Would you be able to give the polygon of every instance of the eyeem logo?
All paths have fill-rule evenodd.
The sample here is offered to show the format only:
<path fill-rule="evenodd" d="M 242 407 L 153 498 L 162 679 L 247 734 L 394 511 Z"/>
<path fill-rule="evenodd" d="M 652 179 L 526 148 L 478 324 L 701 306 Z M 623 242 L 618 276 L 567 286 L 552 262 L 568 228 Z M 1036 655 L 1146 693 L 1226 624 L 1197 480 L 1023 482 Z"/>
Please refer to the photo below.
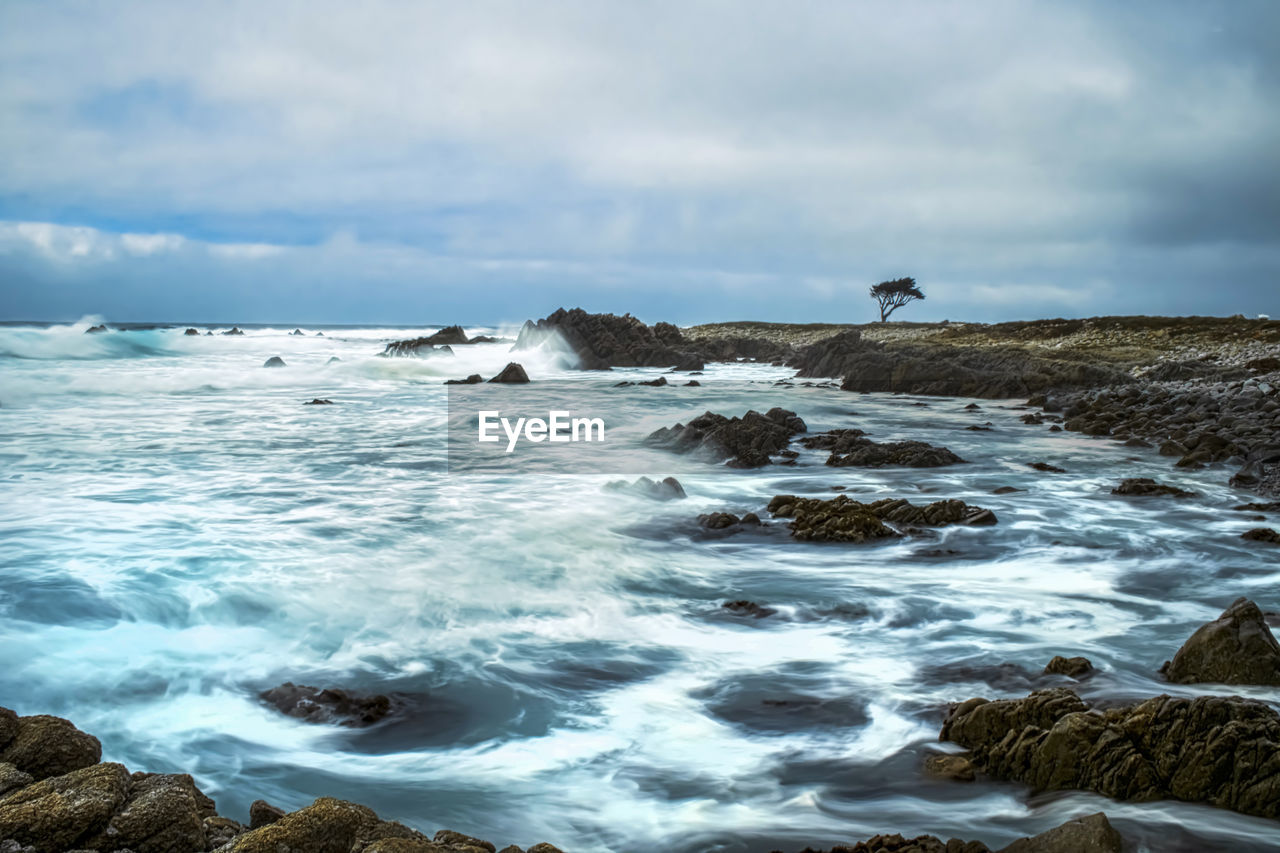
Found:
<path fill-rule="evenodd" d="M 498 433 L 500 427 L 507 440 L 506 452 L 510 454 L 521 439 L 536 443 L 547 441 L 554 443 L 605 441 L 605 426 L 602 418 L 574 418 L 568 410 L 553 410 L 548 412 L 548 419 L 519 417 L 514 423 L 496 410 L 483 410 L 478 412 L 478 441 L 484 443 L 496 443 L 503 440 Z"/>

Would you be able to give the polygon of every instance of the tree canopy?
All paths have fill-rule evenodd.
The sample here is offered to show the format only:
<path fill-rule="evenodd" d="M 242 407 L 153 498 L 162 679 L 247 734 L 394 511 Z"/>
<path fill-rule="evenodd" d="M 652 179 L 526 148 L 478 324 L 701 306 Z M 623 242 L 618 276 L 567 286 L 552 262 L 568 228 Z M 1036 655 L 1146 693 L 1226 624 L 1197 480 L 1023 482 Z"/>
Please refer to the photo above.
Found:
<path fill-rule="evenodd" d="M 881 315 L 880 319 L 883 323 L 898 308 L 914 300 L 925 300 L 925 295 L 918 287 L 915 279 L 911 277 L 905 277 L 879 283 L 870 288 L 870 296 L 879 304 Z"/>

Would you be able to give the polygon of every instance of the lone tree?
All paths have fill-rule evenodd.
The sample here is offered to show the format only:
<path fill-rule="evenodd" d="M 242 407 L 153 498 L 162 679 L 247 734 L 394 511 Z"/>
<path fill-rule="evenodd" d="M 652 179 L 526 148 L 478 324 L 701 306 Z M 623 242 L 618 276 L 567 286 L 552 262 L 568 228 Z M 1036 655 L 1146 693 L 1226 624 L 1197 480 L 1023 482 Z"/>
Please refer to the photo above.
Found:
<path fill-rule="evenodd" d="M 914 300 L 925 300 L 925 295 L 917 286 L 915 279 L 911 277 L 905 277 L 879 283 L 870 288 L 870 296 L 880 304 L 881 322 L 886 321 L 893 311 Z"/>

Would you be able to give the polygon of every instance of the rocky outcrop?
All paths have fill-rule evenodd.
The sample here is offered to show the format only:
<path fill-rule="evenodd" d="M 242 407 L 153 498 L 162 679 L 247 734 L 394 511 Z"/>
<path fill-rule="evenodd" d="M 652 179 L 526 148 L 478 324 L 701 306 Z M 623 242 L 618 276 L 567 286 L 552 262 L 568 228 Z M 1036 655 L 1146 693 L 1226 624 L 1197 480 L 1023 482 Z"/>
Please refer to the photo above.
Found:
<path fill-rule="evenodd" d="M 222 333 L 222 335 L 227 336 L 243 336 L 244 332 L 237 327 L 234 327 Z"/>
<path fill-rule="evenodd" d="M 263 366 L 269 368 L 287 367 L 286 363 L 280 356 L 273 356 L 266 361 Z"/>
<path fill-rule="evenodd" d="M 519 350 L 564 345 L 575 355 L 578 367 L 587 370 L 601 370 L 613 367 L 668 367 L 684 370 L 702 370 L 704 360 L 687 343 L 677 328 L 667 323 L 659 323 L 651 327 L 631 315 L 591 314 L 579 308 L 568 310 L 561 308 L 537 322 L 526 321 L 513 348 Z"/>
<path fill-rule="evenodd" d="M 366 726 L 378 722 L 391 712 L 392 704 L 390 698 L 384 695 L 364 696 L 333 688 L 320 688 L 286 682 L 280 686 L 268 689 L 259 694 L 259 698 L 286 715 L 312 723 L 335 723 L 347 726 Z"/>
<path fill-rule="evenodd" d="M 111 763 L 93 765 L 36 782 L 0 797 L 0 840 L 10 839 L 32 847 L 38 853 L 61 853 L 75 848 L 107 827 L 115 812 L 125 804 L 131 781 L 125 766 Z M 203 845 L 187 850 L 203 850 Z"/>
<path fill-rule="evenodd" d="M 749 600 L 742 599 L 725 602 L 721 605 L 722 609 L 734 614 L 754 618 L 766 618 L 777 613 L 777 609 L 764 606 Z"/>
<path fill-rule="evenodd" d="M 104 333 L 109 331 L 108 327 L 103 324 L 88 327 L 83 334 L 97 334 Z"/>
<path fill-rule="evenodd" d="M 700 526 L 709 530 L 724 530 L 744 526 L 760 526 L 762 522 L 755 513 L 749 512 L 740 517 L 732 513 L 719 511 L 711 513 L 699 515 L 696 520 Z"/>
<path fill-rule="evenodd" d="M 804 421 L 793 412 L 775 407 L 763 415 L 753 410 L 740 417 L 729 418 L 712 412 L 707 412 L 685 424 L 657 430 L 644 439 L 646 444 L 672 452 L 695 455 L 709 461 L 721 462 L 727 459 L 730 467 L 748 468 L 770 464 L 770 457 L 785 453 L 792 437 L 807 430 Z"/>
<path fill-rule="evenodd" d="M 184 335 L 189 336 L 198 336 L 201 334 L 199 330 L 195 328 L 188 328 L 184 331 Z"/>
<path fill-rule="evenodd" d="M 800 443 L 807 448 L 825 450 L 831 452 L 825 464 L 836 467 L 937 467 L 965 463 L 963 459 L 945 447 L 936 447 L 920 441 L 908 441 L 877 443 L 866 437 L 863 431 L 856 429 L 839 429 L 802 438 Z"/>
<path fill-rule="evenodd" d="M 511 384 L 519 384 L 531 382 L 528 375 L 522 365 L 518 363 L 512 362 L 506 365 L 500 372 L 489 380 L 490 383 Z"/>
<path fill-rule="evenodd" d="M 1280 531 L 1270 528 L 1261 527 L 1251 529 L 1240 535 L 1244 540 L 1280 545 Z"/>
<path fill-rule="evenodd" d="M 1192 497 L 1196 493 L 1176 487 L 1160 483 L 1150 478 L 1126 478 L 1116 488 L 1112 489 L 1112 494 L 1124 496 L 1155 496 Z"/>
<path fill-rule="evenodd" d="M 1034 836 L 1020 839 L 994 853 L 1120 853 L 1125 849 L 1123 837 L 1114 828 L 1102 812 L 1070 820 L 1059 826 Z M 965 841 L 955 838 L 945 841 L 935 836 L 927 835 L 907 838 L 899 834 L 882 835 L 850 845 L 841 845 L 831 849 L 829 853 L 993 853 L 991 848 L 979 841 Z M 808 848 L 801 853 L 824 853 Z"/>
<path fill-rule="evenodd" d="M 463 379 L 454 379 L 446 380 L 443 384 L 450 385 L 466 385 L 479 384 L 483 382 L 483 377 L 479 374 L 472 374 Z"/>
<path fill-rule="evenodd" d="M 451 346 L 490 342 L 492 338 L 481 336 L 470 339 L 463 328 L 455 325 L 440 330 L 432 335 L 392 342 L 386 345 L 381 355 L 385 357 L 420 357 L 426 355 L 447 353 L 452 354 Z"/>
<path fill-rule="evenodd" d="M 61 775 L 97 764 L 101 758 L 101 746 L 97 738 L 81 731 L 65 719 L 46 715 L 20 717 L 7 709 L 0 708 L 0 761 L 38 780 Z"/>
<path fill-rule="evenodd" d="M 1134 705 L 1093 711 L 1066 687 L 1037 691 L 1022 699 L 990 701 L 976 697 L 951 708 L 940 737 L 970 749 L 976 768 L 992 777 L 1023 782 L 1038 790 L 1089 790 L 1117 799 L 1144 801 L 1167 798 L 1204 803 L 1264 817 L 1280 818 L 1280 714 L 1264 703 L 1237 697 L 1202 696 L 1189 699 L 1162 695 Z"/>
<path fill-rule="evenodd" d="M 943 500 L 923 506 L 914 505 L 903 499 L 884 499 L 868 503 L 860 503 L 843 494 L 828 500 L 787 495 L 777 495 L 769 503 L 767 509 L 774 516 L 794 519 L 789 526 L 792 537 L 803 541 L 860 543 L 897 537 L 917 526 L 934 527 L 952 524 L 973 525 L 988 525 L 997 523 L 996 515 L 989 510 L 968 505 L 958 500 Z"/>
<path fill-rule="evenodd" d="M 1280 686 L 1280 647 L 1267 624 L 1263 613 L 1254 602 L 1242 597 L 1231 604 L 1219 618 L 1199 627 L 1161 670 L 1170 682 L 1182 684 L 1197 683 L 1246 684 Z"/>
<path fill-rule="evenodd" d="M 682 486 L 675 477 L 667 477 L 658 482 L 642 475 L 636 481 L 630 483 L 624 480 L 611 481 L 604 486 L 607 490 L 626 492 L 662 501 L 684 499 L 686 494 Z"/>
<path fill-rule="evenodd" d="M 304 332 L 297 328 L 288 334 L 291 336 L 305 336 Z"/>

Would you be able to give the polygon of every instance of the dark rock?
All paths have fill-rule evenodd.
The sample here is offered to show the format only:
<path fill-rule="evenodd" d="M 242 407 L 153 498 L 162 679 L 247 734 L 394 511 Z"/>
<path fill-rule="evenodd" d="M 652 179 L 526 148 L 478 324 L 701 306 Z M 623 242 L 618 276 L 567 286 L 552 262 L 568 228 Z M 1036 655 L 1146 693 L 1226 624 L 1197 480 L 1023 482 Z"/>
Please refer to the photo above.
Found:
<path fill-rule="evenodd" d="M 667 477 L 658 482 L 644 476 L 642 476 L 632 483 L 622 480 L 609 482 L 604 487 L 609 490 L 630 492 L 658 500 L 672 500 L 685 498 L 686 494 L 679 481 L 672 477 Z"/>
<path fill-rule="evenodd" d="M 1094 669 L 1090 661 L 1086 658 L 1078 656 L 1069 658 L 1061 656 L 1054 656 L 1044 669 L 1045 674 L 1058 674 L 1067 676 L 1078 680 L 1092 673 Z"/>
<path fill-rule="evenodd" d="M 295 328 L 290 334 L 290 336 L 305 336 L 305 333 L 299 329 Z"/>
<path fill-rule="evenodd" d="M 453 325 L 442 329 L 426 338 L 429 343 L 436 346 L 451 345 L 463 345 L 471 343 L 465 331 L 461 326 Z"/>
<path fill-rule="evenodd" d="M 757 514 L 753 512 L 748 512 L 742 516 L 741 522 L 743 525 L 756 526 L 762 525 L 762 522 Z"/>
<path fill-rule="evenodd" d="M 109 331 L 108 327 L 102 324 L 90 327 L 85 330 L 84 334 L 99 334 Z"/>
<path fill-rule="evenodd" d="M 266 361 L 263 366 L 270 368 L 283 367 L 287 366 L 284 360 L 278 356 L 273 356 Z"/>
<path fill-rule="evenodd" d="M 640 381 L 636 384 L 644 386 L 659 387 L 668 385 L 666 378 L 661 376 L 656 379 L 647 381 Z"/>
<path fill-rule="evenodd" d="M 1193 497 L 1195 493 L 1177 487 L 1161 484 L 1150 478 L 1126 478 L 1113 490 L 1111 494 L 1127 496 L 1158 496 Z"/>
<path fill-rule="evenodd" d="M 1041 425 L 1044 423 L 1044 419 L 1040 415 L 1033 413 L 1024 415 L 1021 418 L 1022 423 L 1030 425 Z"/>
<path fill-rule="evenodd" d="M 454 849 L 461 849 L 469 853 L 474 849 L 475 853 L 482 851 L 486 853 L 495 853 L 496 848 L 492 843 L 450 830 L 439 830 L 432 839 L 436 843 Z"/>
<path fill-rule="evenodd" d="M 1027 463 L 1028 466 L 1038 471 L 1049 473 L 1066 473 L 1065 469 L 1056 466 L 1042 461 L 1038 461 L 1031 463 Z"/>
<path fill-rule="evenodd" d="M 333 405 L 333 401 L 326 398 L 313 398 L 315 399 L 303 404 L 306 405 Z"/>
<path fill-rule="evenodd" d="M 392 342 L 386 345 L 381 355 L 388 357 L 420 357 L 424 355 L 448 353 L 452 354 L 452 346 L 489 341 L 493 339 L 481 339 L 469 340 L 464 330 L 459 326 L 450 326 L 428 336 Z"/>
<path fill-rule="evenodd" d="M 936 447 L 920 441 L 908 441 L 877 443 L 867 438 L 860 429 L 839 429 L 803 438 L 800 442 L 807 448 L 831 451 L 825 464 L 837 467 L 938 467 L 961 463 L 965 461 L 945 447 Z"/>
<path fill-rule="evenodd" d="M 1229 484 L 1234 487 L 1250 489 L 1264 496 L 1280 496 L 1280 446 L 1268 445 L 1257 449 L 1248 454 L 1242 467 L 1230 479 Z"/>
<path fill-rule="evenodd" d="M 250 806 L 250 829 L 257 829 L 275 823 L 286 816 L 287 812 L 260 799 L 254 801 Z"/>
<path fill-rule="evenodd" d="M 1121 853 L 1125 848 L 1124 839 L 1114 828 L 1102 812 L 1074 819 L 1036 836 L 1020 839 L 1001 849 L 998 853 Z"/>
<path fill-rule="evenodd" d="M 1280 358 L 1269 356 L 1248 361 L 1244 366 L 1249 370 L 1266 372 L 1280 370 Z"/>
<path fill-rule="evenodd" d="M 792 412 L 776 407 L 763 415 L 751 410 L 739 419 L 708 412 L 692 420 L 687 425 L 681 424 L 655 431 L 645 439 L 645 444 L 678 453 L 691 453 L 708 460 L 718 462 L 727 459 L 730 467 L 758 467 L 769 464 L 770 457 L 784 452 L 793 435 L 806 431 L 805 423 Z"/>
<path fill-rule="evenodd" d="M 700 526 L 713 530 L 718 530 L 725 529 L 740 524 L 741 520 L 738 516 L 725 512 L 714 512 L 707 514 L 699 515 L 697 521 Z"/>
<path fill-rule="evenodd" d="M 676 367 L 680 369 L 699 370 L 702 366 L 698 356 L 690 351 L 678 329 L 670 324 L 659 324 L 652 328 L 630 315 L 590 314 L 579 308 L 568 310 L 561 308 L 536 323 L 526 321 L 513 348 L 519 350 L 555 345 L 557 337 L 577 358 L 579 368 L 590 370 L 618 367 Z"/>
<path fill-rule="evenodd" d="M 1280 512 L 1280 501 L 1248 503 L 1234 506 L 1231 508 L 1236 511 L 1261 512 Z"/>
<path fill-rule="evenodd" d="M 377 815 L 366 807 L 330 798 L 319 798 L 311 805 L 287 815 L 274 823 L 255 829 L 236 838 L 224 853 L 322 853 L 350 853 L 362 829 L 378 825 Z"/>
<path fill-rule="evenodd" d="M 198 329 L 192 328 L 188 328 L 184 331 L 184 335 L 189 336 L 198 336 L 201 334 Z"/>
<path fill-rule="evenodd" d="M 0 724 L 0 736 L 6 728 L 11 734 L 6 745 L 0 753 L 0 762 L 5 762 L 38 780 L 61 775 L 96 764 L 101 760 L 101 745 L 97 738 L 81 731 L 65 719 L 44 715 L 17 717 L 8 712 L 3 716 L 10 722 Z"/>
<path fill-rule="evenodd" d="M 132 785 L 125 803 L 111 818 L 106 828 L 95 838 L 85 843 L 88 848 L 104 851 L 130 850 L 134 853 L 195 853 L 209 849 L 204 820 L 217 816 L 214 803 L 198 789 L 188 774 L 156 774 L 134 773 L 132 779 Z"/>
<path fill-rule="evenodd" d="M 1093 712 L 1069 689 L 1054 687 L 1017 700 L 972 699 L 952 707 L 940 736 L 970 749 L 976 767 L 993 777 L 1024 782 L 1037 790 L 1089 790 L 1117 799 L 1144 801 L 1167 798 L 1205 803 L 1263 817 L 1280 817 L 1280 714 L 1262 702 L 1235 697 L 1201 696 L 1189 699 L 1162 695 L 1134 705 Z"/>
<path fill-rule="evenodd" d="M 11 791 L 33 783 L 34 779 L 31 775 L 20 770 L 10 763 L 0 761 L 0 797 Z"/>
<path fill-rule="evenodd" d="M 794 519 L 789 526 L 792 537 L 805 541 L 823 541 L 859 543 L 900 536 L 900 532 L 886 525 L 886 521 L 905 527 L 918 525 L 932 527 L 953 524 L 978 525 L 996 524 L 996 516 L 989 510 L 971 506 L 957 500 L 946 500 L 919 507 L 901 499 L 884 499 L 864 504 L 843 495 L 827 500 L 778 494 L 769 502 L 768 511 L 775 516 Z"/>
<path fill-rule="evenodd" d="M 1218 619 L 1198 628 L 1162 670 L 1170 682 L 1183 684 L 1207 682 L 1229 684 L 1280 685 L 1280 646 L 1272 634 L 1260 609 L 1249 599 L 1242 597 L 1231 604 Z"/>
<path fill-rule="evenodd" d="M 76 847 L 80 841 L 90 838 L 106 827 L 112 816 L 125 802 L 131 782 L 128 771 L 121 764 L 107 763 L 85 767 L 39 781 L 0 797 L 0 839 L 10 839 L 33 847 L 37 853 L 63 853 Z"/>
<path fill-rule="evenodd" d="M 282 685 L 262 692 L 259 697 L 284 714 L 312 723 L 337 723 L 348 726 L 366 726 L 378 722 L 391 712 L 391 700 L 385 695 L 359 696 L 340 689 L 324 689 L 287 682 Z"/>
<path fill-rule="evenodd" d="M 975 772 L 972 762 L 967 756 L 950 754 L 931 754 L 925 758 L 924 767 L 927 774 L 936 778 L 958 781 L 975 781 Z"/>
<path fill-rule="evenodd" d="M 970 411 L 979 410 L 983 407 L 975 403 L 970 403 L 965 406 L 964 409 Z"/>
<path fill-rule="evenodd" d="M 501 372 L 489 380 L 490 383 L 499 383 L 512 384 L 527 383 L 530 381 L 528 376 L 521 364 L 512 362 L 507 365 Z"/>
<path fill-rule="evenodd" d="M 317 331 L 314 336 L 319 337 L 325 337 L 324 333 Z"/>
<path fill-rule="evenodd" d="M 484 381 L 480 374 L 472 374 L 464 379 L 459 380 L 457 379 L 446 380 L 444 384 L 449 385 L 462 385 L 479 384 Z"/>
<path fill-rule="evenodd" d="M 747 600 L 735 600 L 723 603 L 722 608 L 739 615 L 749 616 L 755 618 L 765 618 L 778 612 L 776 609 L 762 606 L 755 602 Z"/>
<path fill-rule="evenodd" d="M 493 343 L 497 343 L 498 339 L 491 336 L 480 335 L 471 338 L 468 342 L 470 344 Z"/>
<path fill-rule="evenodd" d="M 330 364 L 340 362 L 343 360 L 338 357 L 334 356 L 329 358 L 326 362 L 326 364 Z"/>
<path fill-rule="evenodd" d="M 701 383 L 696 380 L 691 380 L 685 383 L 684 382 L 684 387 L 700 387 Z"/>
<path fill-rule="evenodd" d="M 1271 528 L 1259 527 L 1247 531 L 1240 535 L 1242 539 L 1272 544 L 1280 544 L 1280 532 Z"/>
<path fill-rule="evenodd" d="M 244 332 L 237 327 L 233 327 L 233 328 L 229 330 L 222 333 L 222 335 L 227 336 L 243 336 Z"/>
<path fill-rule="evenodd" d="M 992 494 L 997 495 L 1001 495 L 1015 493 L 1025 491 L 1025 490 L 1010 486 L 1003 486 L 997 488 L 992 491 Z"/>

